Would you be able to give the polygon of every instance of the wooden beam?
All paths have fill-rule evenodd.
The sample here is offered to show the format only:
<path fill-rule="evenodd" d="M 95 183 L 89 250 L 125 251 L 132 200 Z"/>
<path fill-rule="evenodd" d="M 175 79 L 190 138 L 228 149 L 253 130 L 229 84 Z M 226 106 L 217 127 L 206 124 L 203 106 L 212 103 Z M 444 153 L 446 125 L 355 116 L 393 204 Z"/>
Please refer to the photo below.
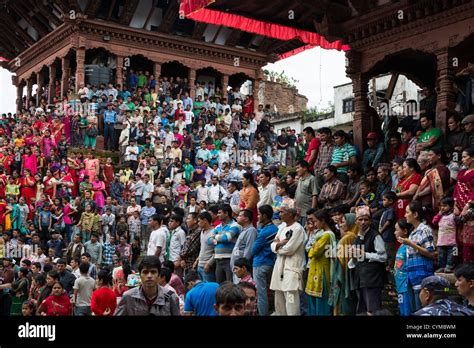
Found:
<path fill-rule="evenodd" d="M 194 25 L 194 27 L 192 35 L 192 39 L 202 41 L 202 37 L 207 27 L 207 23 L 201 22 L 195 22 Z"/>
<path fill-rule="evenodd" d="M 82 11 L 77 1 L 78 0 L 67 0 L 68 5 L 69 7 L 69 11 L 72 10 L 76 11 L 76 14 L 82 12 Z M 91 0 L 89 1 L 93 1 L 95 0 Z M 62 0 L 58 0 L 60 1 Z"/>
<path fill-rule="evenodd" d="M 31 0 L 28 0 L 30 5 L 31 6 L 39 11 L 41 15 L 42 15 L 56 26 L 58 26 L 62 24 L 61 20 L 54 15 L 51 10 L 44 5 L 42 1 L 35 2 Z"/>
<path fill-rule="evenodd" d="M 90 0 L 85 10 L 85 14 L 90 18 L 93 18 L 97 16 L 97 12 L 100 7 L 102 3 L 102 0 Z"/>
<path fill-rule="evenodd" d="M 2 13 L 0 16 L 0 20 L 5 22 L 9 27 L 9 28 L 13 29 L 16 33 L 20 35 L 23 40 L 29 45 L 35 44 L 35 40 L 22 28 L 9 16 Z"/>
<path fill-rule="evenodd" d="M 123 11 L 119 19 L 119 23 L 128 26 L 130 23 L 136 10 L 139 3 L 139 0 L 127 0 L 123 9 Z"/>
<path fill-rule="evenodd" d="M 244 33 L 243 31 L 237 29 L 233 29 L 233 31 L 229 36 L 225 42 L 225 45 L 233 47 L 236 46 L 239 42 Z"/>
<path fill-rule="evenodd" d="M 170 2 L 161 22 L 157 29 L 157 31 L 161 32 L 165 32 L 168 33 L 171 29 L 179 13 L 179 5 L 177 1 L 178 0 L 170 0 Z"/>
<path fill-rule="evenodd" d="M 0 22 L 0 27 L 6 35 L 2 35 L 5 41 L 9 42 L 9 45 L 15 49 L 15 51 L 20 52 L 24 50 L 27 46 L 24 41 L 17 37 L 15 33 L 3 22 Z"/>
<path fill-rule="evenodd" d="M 259 46 L 257 50 L 259 52 L 268 53 L 268 48 L 273 44 L 279 40 L 267 37 L 266 37 Z"/>
<path fill-rule="evenodd" d="M 13 10 L 15 12 L 20 16 L 26 20 L 38 33 L 41 37 L 46 36 L 49 32 L 47 28 L 39 21 L 33 16 L 29 16 L 30 9 L 26 8 L 21 2 L 11 2 L 11 7 Z"/>
<path fill-rule="evenodd" d="M 387 89 L 385 93 L 385 99 L 389 100 L 392 98 L 395 87 L 398 80 L 399 74 L 397 73 L 392 73 L 390 81 Z"/>
<path fill-rule="evenodd" d="M 213 43 L 214 43 L 214 42 L 219 36 L 219 35 L 223 29 L 225 27 L 223 26 L 219 26 L 211 40 L 208 42 Z"/>
<path fill-rule="evenodd" d="M 156 7 L 158 0 L 153 0 L 152 5 L 146 20 L 143 26 L 143 29 L 146 29 L 147 26 L 156 8 Z"/>
<path fill-rule="evenodd" d="M 110 20 L 112 13 L 116 5 L 117 0 L 112 0 L 109 9 L 107 16 L 107 20 Z"/>
<path fill-rule="evenodd" d="M 62 0 L 54 0 L 53 3 L 57 5 L 60 9 L 64 15 L 68 14 L 70 9 L 68 5 Z"/>

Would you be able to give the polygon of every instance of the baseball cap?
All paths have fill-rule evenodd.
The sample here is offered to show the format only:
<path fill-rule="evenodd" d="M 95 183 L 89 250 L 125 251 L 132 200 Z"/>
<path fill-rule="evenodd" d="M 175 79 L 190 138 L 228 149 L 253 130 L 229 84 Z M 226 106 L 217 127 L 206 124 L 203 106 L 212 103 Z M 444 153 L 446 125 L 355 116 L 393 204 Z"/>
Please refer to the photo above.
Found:
<path fill-rule="evenodd" d="M 378 139 L 378 135 L 374 132 L 370 132 L 367 136 L 367 139 L 376 139 L 374 140 Z"/>
<path fill-rule="evenodd" d="M 421 283 L 421 287 L 423 290 L 423 288 L 428 290 L 432 293 L 436 294 L 440 294 L 449 292 L 450 283 L 444 278 L 440 276 L 434 275 L 435 276 L 430 276 L 423 279 Z"/>

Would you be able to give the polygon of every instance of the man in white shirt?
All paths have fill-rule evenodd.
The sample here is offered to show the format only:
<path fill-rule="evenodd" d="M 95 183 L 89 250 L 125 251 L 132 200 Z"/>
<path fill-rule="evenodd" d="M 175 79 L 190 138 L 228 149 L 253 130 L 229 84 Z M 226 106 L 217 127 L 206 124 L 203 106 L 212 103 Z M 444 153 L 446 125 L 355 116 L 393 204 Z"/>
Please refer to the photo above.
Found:
<path fill-rule="evenodd" d="M 132 193 L 135 192 L 135 199 L 138 204 L 140 204 L 142 200 L 144 185 L 143 181 L 142 181 L 140 173 L 135 175 L 136 182 L 131 185 L 130 190 Z"/>
<path fill-rule="evenodd" d="M 214 204 L 222 202 L 222 200 L 224 200 L 227 195 L 227 193 L 225 189 L 220 185 L 217 177 L 213 176 L 211 180 L 212 185 L 209 189 L 208 196 L 209 202 L 210 204 Z"/>
<path fill-rule="evenodd" d="M 204 128 L 205 134 L 209 134 L 207 133 L 211 132 L 213 136 L 216 131 L 215 121 L 213 120 L 211 120 L 210 123 L 206 124 L 206 126 Z"/>
<path fill-rule="evenodd" d="M 136 147 L 136 142 L 134 139 L 130 139 L 130 142 L 125 151 L 125 160 L 129 162 L 131 169 L 135 172 L 138 166 L 138 156 L 139 150 L 137 145 Z"/>
<path fill-rule="evenodd" d="M 166 259 L 175 263 L 175 274 L 181 277 L 183 276 L 183 271 L 184 271 L 179 262 L 181 253 L 186 239 L 186 234 L 181 227 L 183 220 L 183 216 L 176 214 L 172 214 L 169 220 L 168 226 L 170 231 L 169 254 Z"/>
<path fill-rule="evenodd" d="M 259 175 L 259 182 L 260 186 L 258 187 L 260 200 L 257 204 L 257 208 L 263 205 L 268 205 L 272 206 L 275 200 L 277 194 L 277 190 L 275 185 L 270 183 L 271 175 L 268 171 L 265 171 Z"/>
<path fill-rule="evenodd" d="M 229 153 L 233 152 L 232 151 L 232 147 L 237 144 L 231 132 L 228 132 L 226 138 L 225 136 L 222 140 L 222 144 L 221 147 L 224 143 L 227 146 L 226 151 Z"/>
<path fill-rule="evenodd" d="M 229 153 L 227 151 L 227 146 L 224 142 L 223 144 L 222 142 L 221 147 L 218 153 L 218 167 L 222 169 L 224 163 L 229 163 L 230 157 Z"/>
<path fill-rule="evenodd" d="M 147 256 L 158 256 L 161 262 L 165 262 L 166 244 L 169 232 L 167 228 L 163 223 L 163 215 L 155 215 L 150 218 L 149 224 L 152 231 L 149 240 L 147 252 Z"/>
<path fill-rule="evenodd" d="M 152 183 L 150 181 L 150 176 L 147 174 L 144 175 L 144 180 L 142 192 L 142 202 L 144 206 L 144 202 L 147 198 L 152 199 L 152 196 L 154 191 L 154 187 Z"/>
<path fill-rule="evenodd" d="M 254 114 L 252 114 L 251 113 L 249 122 L 250 140 L 249 138 L 251 146 L 253 142 L 254 141 L 257 128 L 258 125 L 256 120 Z"/>
<path fill-rule="evenodd" d="M 185 116 L 185 120 L 186 128 L 190 134 L 192 131 L 192 126 L 194 118 L 194 114 L 191 110 L 191 105 L 187 104 L 186 109 L 184 112 Z"/>
<path fill-rule="evenodd" d="M 201 182 L 201 185 L 196 189 L 197 193 L 197 199 L 198 203 L 205 201 L 207 204 L 208 202 L 209 188 L 205 185 L 205 181 L 204 178 Z"/>

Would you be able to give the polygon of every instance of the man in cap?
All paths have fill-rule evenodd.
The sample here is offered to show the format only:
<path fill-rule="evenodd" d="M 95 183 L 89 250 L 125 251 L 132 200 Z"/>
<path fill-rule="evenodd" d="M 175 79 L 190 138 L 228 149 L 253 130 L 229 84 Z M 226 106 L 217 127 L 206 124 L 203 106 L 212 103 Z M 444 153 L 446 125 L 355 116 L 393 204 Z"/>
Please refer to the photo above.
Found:
<path fill-rule="evenodd" d="M 305 230 L 297 221 L 298 212 L 294 200 L 288 199 L 283 201 L 280 207 L 280 218 L 286 225 L 280 229 L 271 245 L 271 249 L 277 256 L 271 279 L 270 289 L 275 291 L 275 315 L 300 315 L 300 297 L 299 293 L 303 290 L 303 276 L 305 255 L 304 246 Z"/>
<path fill-rule="evenodd" d="M 367 136 L 367 142 L 368 148 L 364 151 L 363 155 L 362 166 L 364 173 L 367 173 L 368 168 L 373 167 L 371 168 L 376 168 L 383 160 L 384 150 L 385 150 L 383 142 L 378 142 L 378 135 L 374 132 L 370 132 Z"/>
<path fill-rule="evenodd" d="M 465 132 L 467 135 L 469 140 L 468 143 L 468 147 L 473 147 L 474 145 L 474 114 L 470 114 L 472 115 L 467 115 L 461 122 Z"/>
<path fill-rule="evenodd" d="M 474 316 L 474 311 L 455 302 L 447 298 L 449 291 L 450 283 L 445 278 L 435 275 L 424 278 L 421 283 L 421 290 L 419 296 L 423 308 L 413 314 L 417 316 Z"/>
<path fill-rule="evenodd" d="M 360 231 L 348 256 L 352 257 L 348 264 L 349 269 L 354 269 L 354 281 L 353 285 L 356 290 L 358 300 L 356 313 L 371 315 L 375 312 L 381 309 L 381 295 L 384 284 L 385 270 L 385 263 L 387 259 L 387 255 L 384 242 L 380 234 L 372 226 L 372 222 L 370 210 L 368 206 L 361 206 L 356 208 L 356 222 Z"/>

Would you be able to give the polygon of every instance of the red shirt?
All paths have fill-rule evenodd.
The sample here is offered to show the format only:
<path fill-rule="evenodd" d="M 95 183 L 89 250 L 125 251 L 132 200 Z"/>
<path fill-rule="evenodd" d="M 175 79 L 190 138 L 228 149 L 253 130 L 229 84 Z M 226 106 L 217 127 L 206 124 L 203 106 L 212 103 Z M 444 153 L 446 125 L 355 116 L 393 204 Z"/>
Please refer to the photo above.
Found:
<path fill-rule="evenodd" d="M 316 156 L 317 156 L 319 148 L 321 144 L 320 140 L 316 137 L 312 139 L 308 147 L 307 153 L 305 159 L 308 163 L 311 156 L 312 151 L 315 150 L 316 152 Z M 313 165 L 310 166 L 310 170 L 312 173 L 314 164 L 314 162 Z M 318 157 L 315 157 L 315 161 L 316 159 Z"/>
<path fill-rule="evenodd" d="M 96 290 L 92 293 L 91 304 L 91 310 L 95 315 L 102 316 L 105 310 L 108 308 L 111 310 L 108 316 L 113 316 L 117 306 L 117 297 L 114 291 L 108 288 L 104 287 Z"/>
<path fill-rule="evenodd" d="M 41 305 L 45 308 L 46 316 L 68 316 L 72 315 L 72 306 L 69 297 L 65 294 L 59 296 L 51 295 L 45 299 Z"/>
<path fill-rule="evenodd" d="M 390 159 L 392 160 L 397 157 L 405 157 L 408 148 L 408 144 L 401 143 L 397 148 L 390 147 L 390 151 L 389 149 L 390 155 Z"/>

